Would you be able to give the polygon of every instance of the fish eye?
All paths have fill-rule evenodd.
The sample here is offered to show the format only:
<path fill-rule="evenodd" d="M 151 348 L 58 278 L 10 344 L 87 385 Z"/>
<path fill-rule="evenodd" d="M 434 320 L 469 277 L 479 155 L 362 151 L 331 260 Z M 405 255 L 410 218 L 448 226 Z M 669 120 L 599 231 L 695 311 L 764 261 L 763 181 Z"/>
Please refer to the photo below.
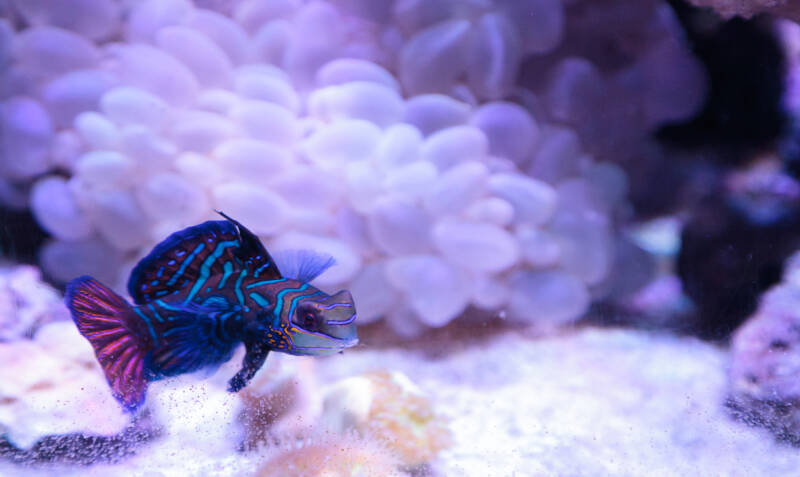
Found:
<path fill-rule="evenodd" d="M 303 313 L 301 320 L 301 326 L 307 330 L 311 331 L 315 328 L 316 320 L 314 315 L 312 311 L 307 311 Z"/>

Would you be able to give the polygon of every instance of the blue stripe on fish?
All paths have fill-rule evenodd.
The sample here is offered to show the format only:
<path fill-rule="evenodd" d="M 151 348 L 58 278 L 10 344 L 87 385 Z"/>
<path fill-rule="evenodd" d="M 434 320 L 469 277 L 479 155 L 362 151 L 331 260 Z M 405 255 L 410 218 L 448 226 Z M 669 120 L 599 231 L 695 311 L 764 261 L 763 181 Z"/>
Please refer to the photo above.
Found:
<path fill-rule="evenodd" d="M 238 300 L 240 304 L 244 309 L 245 311 L 249 311 L 249 307 L 245 305 L 243 293 L 241 289 L 242 282 L 247 275 L 247 270 L 245 269 L 240 272 L 240 274 L 234 286 L 234 291 Z"/>
<path fill-rule="evenodd" d="M 232 262 L 228 261 L 224 263 L 223 268 L 224 273 L 222 278 L 218 286 L 218 289 L 222 289 L 224 287 L 227 280 L 232 273 L 234 269 Z"/>
<path fill-rule="evenodd" d="M 283 299 L 286 294 L 292 292 L 297 292 L 306 290 L 310 285 L 308 284 L 304 284 L 297 288 L 288 288 L 280 291 L 276 296 L 276 303 L 274 307 L 273 313 L 274 317 L 273 322 L 273 326 L 277 327 L 280 320 L 280 316 L 282 311 L 283 305 Z"/>
<path fill-rule="evenodd" d="M 250 292 L 249 297 L 260 306 L 265 308 L 269 307 L 270 304 L 268 300 L 258 293 L 256 292 Z"/>
<path fill-rule="evenodd" d="M 154 346 L 158 346 L 158 337 L 153 327 L 149 317 L 144 313 L 137 307 L 133 307 L 134 312 L 144 321 L 154 342 Z"/>
<path fill-rule="evenodd" d="M 282 278 L 278 279 L 261 281 L 249 284 L 244 288 L 249 289 L 261 286 L 272 284 L 284 282 L 288 279 L 285 278 Z"/>
<path fill-rule="evenodd" d="M 171 285 L 175 283 L 183 274 L 185 270 L 189 265 L 197 254 L 201 252 L 205 246 L 205 244 L 201 243 L 195 249 L 182 263 L 177 272 L 167 281 L 167 285 Z"/>
<path fill-rule="evenodd" d="M 230 241 L 220 242 L 217 246 L 213 253 L 206 258 L 201 266 L 200 275 L 196 280 L 195 284 L 190 291 L 185 301 L 190 301 L 199 291 L 208 279 L 209 277 L 211 268 L 214 263 L 223 253 L 227 247 L 234 247 L 238 245 L 238 241 L 232 240 Z"/>

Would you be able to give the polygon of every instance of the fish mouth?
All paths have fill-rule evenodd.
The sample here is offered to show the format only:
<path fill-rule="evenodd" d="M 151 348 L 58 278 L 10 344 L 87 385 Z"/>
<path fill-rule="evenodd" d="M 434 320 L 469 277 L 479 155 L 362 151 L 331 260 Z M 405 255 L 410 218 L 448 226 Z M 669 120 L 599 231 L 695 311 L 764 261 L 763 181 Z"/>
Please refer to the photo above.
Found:
<path fill-rule="evenodd" d="M 293 344 L 291 354 L 319 356 L 330 355 L 339 353 L 348 348 L 355 346 L 360 342 L 356 335 L 345 338 L 340 338 L 334 337 L 321 333 L 310 332 L 303 330 L 298 330 L 295 332 L 290 332 Z"/>

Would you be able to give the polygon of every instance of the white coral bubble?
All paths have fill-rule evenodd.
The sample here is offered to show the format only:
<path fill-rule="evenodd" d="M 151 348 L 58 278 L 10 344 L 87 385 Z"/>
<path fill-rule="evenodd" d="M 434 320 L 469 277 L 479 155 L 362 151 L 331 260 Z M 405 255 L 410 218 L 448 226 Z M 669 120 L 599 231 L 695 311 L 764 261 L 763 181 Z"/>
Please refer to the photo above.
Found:
<path fill-rule="evenodd" d="M 173 105 L 182 106 L 192 103 L 199 90 L 199 85 L 196 78 L 185 65 L 170 55 L 157 48 L 143 44 L 112 44 L 107 48 L 108 52 L 113 59 L 112 70 L 119 78 L 125 78 L 129 85 L 146 90 Z"/>
<path fill-rule="evenodd" d="M 440 253 L 451 262 L 463 268 L 475 271 L 495 273 L 509 268 L 515 264 L 519 257 L 519 247 L 513 236 L 502 228 L 493 225 L 449 219 L 439 222 L 432 230 L 433 239 Z"/>
<path fill-rule="evenodd" d="M 29 25 L 50 25 L 71 30 L 85 37 L 95 40 L 107 37 L 118 27 L 121 11 L 121 7 L 119 3 L 113 0 L 13 0 L 12 2 Z"/>
<path fill-rule="evenodd" d="M 512 103 L 504 102 L 491 102 L 481 106 L 474 112 L 471 123 L 481 129 L 487 136 L 489 143 L 489 150 L 491 154 L 509 158 L 519 164 L 525 162 L 537 141 L 539 132 L 538 127 L 531 116 L 522 107 Z"/>
<path fill-rule="evenodd" d="M 353 119 L 337 121 L 324 127 L 315 133 L 302 143 L 302 149 L 311 160 L 320 165 L 345 163 L 369 158 L 375 150 L 381 135 L 380 129 L 371 122 Z"/>
<path fill-rule="evenodd" d="M 160 127 L 167 119 L 169 107 L 162 99 L 146 91 L 137 88 L 122 86 L 111 89 L 100 98 L 100 110 L 112 120 L 120 124 L 140 124 L 155 128 Z"/>
<path fill-rule="evenodd" d="M 462 313 L 468 304 L 470 295 L 470 286 L 468 281 L 461 272 L 438 257 L 429 255 L 420 255 L 390 259 L 387 264 L 387 276 L 393 285 L 406 293 L 406 299 L 421 321 L 429 326 L 438 327 L 443 326 Z"/>
<path fill-rule="evenodd" d="M 425 207 L 435 215 L 441 215 L 455 213 L 467 206 L 485 193 L 489 170 L 483 163 L 476 161 L 467 161 L 453 167 L 442 174 L 441 179 L 427 189 L 425 200 Z"/>
<path fill-rule="evenodd" d="M 480 18 L 472 34 L 468 56 L 468 80 L 472 90 L 479 97 L 491 99 L 498 99 L 506 96 L 511 89 L 516 79 L 518 70 L 522 55 L 522 45 L 517 31 L 503 14 L 495 13 L 488 13 Z"/>
<path fill-rule="evenodd" d="M 295 116 L 290 110 L 269 102 L 256 100 L 247 100 L 233 107 L 230 114 L 251 137 L 284 146 L 291 145 L 298 136 L 298 128 Z"/>
<path fill-rule="evenodd" d="M 198 9 L 191 12 L 186 20 L 186 24 L 202 33 L 217 44 L 225 53 L 233 64 L 239 64 L 244 62 L 248 58 L 249 40 L 247 35 L 241 26 L 228 17 L 212 11 L 206 10 Z"/>
<path fill-rule="evenodd" d="M 130 182 L 133 178 L 133 174 L 135 170 L 135 164 L 130 158 L 116 151 L 93 150 L 86 153 L 79 158 L 75 166 L 76 177 L 80 178 L 80 180 L 95 185 L 105 185 L 109 187 L 116 187 Z"/>
<path fill-rule="evenodd" d="M 179 115 L 171 129 L 171 135 L 179 148 L 187 151 L 206 152 L 227 138 L 236 135 L 237 129 L 233 122 L 221 115 L 202 111 L 193 111 Z"/>
<path fill-rule="evenodd" d="M 15 97 L 0 103 L 0 157 L 4 158 L 0 165 L 4 176 L 12 178 L 27 178 L 45 172 L 49 166 L 48 150 L 53 139 L 53 124 L 45 109 L 35 100 L 25 97 Z"/>
<path fill-rule="evenodd" d="M 561 248 L 558 237 L 551 232 L 547 230 L 538 229 L 530 226 L 520 227 L 517 231 L 517 238 L 524 260 L 533 267 L 538 268 L 542 268 L 551 267 L 557 265 L 561 257 Z"/>
<path fill-rule="evenodd" d="M 423 94 L 409 99 L 406 104 L 404 121 L 416 127 L 424 135 L 428 135 L 439 130 L 466 123 L 471 110 L 470 105 L 443 94 Z"/>
<path fill-rule="evenodd" d="M 179 175 L 172 173 L 160 173 L 149 178 L 137 189 L 137 197 L 142 207 L 147 214 L 154 219 L 175 222 L 182 224 L 191 224 L 201 219 L 204 214 L 209 210 L 209 200 L 205 192 Z"/>
<path fill-rule="evenodd" d="M 514 217 L 514 207 L 506 200 L 495 197 L 488 197 L 474 201 L 464 212 L 466 218 L 477 221 L 490 223 L 501 226 L 506 226 L 510 224 Z"/>
<path fill-rule="evenodd" d="M 383 252 L 392 255 L 401 255 L 425 252 L 430 250 L 430 229 L 432 224 L 431 219 L 421 208 L 406 200 L 396 197 L 388 196 L 378 200 L 370 215 L 368 222 L 372 239 Z"/>
<path fill-rule="evenodd" d="M 518 271 L 510 277 L 511 296 L 508 304 L 509 318 L 517 321 L 532 322 L 555 325 L 568 323 L 578 318 L 587 310 L 590 299 L 589 294 L 584 284 L 574 276 L 561 271 Z"/>
<path fill-rule="evenodd" d="M 338 178 L 309 167 L 295 166 L 275 179 L 270 188 L 276 191 L 284 197 L 292 206 L 305 209 L 317 209 L 328 210 L 334 208 L 340 201 L 344 193 L 343 188 L 338 182 Z"/>
<path fill-rule="evenodd" d="M 94 194 L 92 215 L 98 231 L 107 242 L 116 248 L 123 251 L 133 251 L 145 245 L 150 238 L 148 233 L 149 223 L 139 205 L 130 192 L 122 190 L 112 190 Z"/>
<path fill-rule="evenodd" d="M 375 161 L 378 166 L 384 169 L 388 169 L 417 160 L 419 157 L 419 152 L 423 141 L 422 136 L 419 130 L 412 126 L 404 123 L 400 123 L 391 126 L 385 130 L 379 141 L 375 155 Z"/>
<path fill-rule="evenodd" d="M 542 224 L 552 216 L 557 202 L 557 195 L 553 188 L 543 182 L 518 174 L 501 173 L 492 175 L 489 180 L 489 190 L 495 195 L 511 203 L 514 208 L 514 221 L 536 225 Z"/>
<path fill-rule="evenodd" d="M 359 270 L 362 262 L 359 254 L 343 241 L 330 237 L 294 232 L 288 232 L 277 237 L 273 244 L 275 250 L 305 249 L 330 255 L 335 259 L 336 264 L 315 280 L 315 284 L 322 286 L 337 285 L 352 279 Z"/>
<path fill-rule="evenodd" d="M 357 81 L 367 81 L 383 85 L 396 91 L 400 91 L 400 87 L 396 79 L 384 68 L 374 63 L 365 60 L 352 58 L 342 58 L 331 61 L 320 68 L 316 75 L 316 83 L 320 86 L 326 86 L 337 85 Z"/>
<path fill-rule="evenodd" d="M 427 138 L 422 146 L 421 157 L 437 165 L 440 170 L 446 169 L 459 162 L 471 159 L 477 159 L 482 157 L 488 152 L 488 140 L 481 130 L 472 126 L 456 126 L 438 131 Z"/>
<path fill-rule="evenodd" d="M 144 0 L 135 5 L 129 14 L 126 32 L 128 39 L 135 42 L 145 42 L 152 41 L 155 34 L 161 28 L 182 23 L 193 10 L 193 4 L 188 0 Z"/>
<path fill-rule="evenodd" d="M 417 161 L 394 169 L 383 181 L 383 187 L 386 193 L 393 194 L 404 197 L 408 199 L 414 199 L 422 197 L 436 184 L 438 172 L 435 166 L 429 162 L 421 161 Z"/>
<path fill-rule="evenodd" d="M 394 308 L 400 297 L 397 291 L 388 280 L 386 276 L 385 265 L 382 261 L 365 265 L 348 287 L 356 304 L 359 325 L 373 322 L 385 315 Z"/>
<path fill-rule="evenodd" d="M 297 94 L 290 83 L 286 79 L 273 74 L 269 74 L 262 71 L 244 70 L 236 73 L 234 90 L 243 97 L 270 102 L 284 107 L 293 112 L 298 112 L 300 105 L 300 101 Z"/>
<path fill-rule="evenodd" d="M 31 193 L 31 209 L 40 224 L 50 233 L 58 238 L 65 240 L 75 240 L 87 237 L 91 231 L 91 225 L 86 215 L 79 207 L 74 196 L 65 179 L 58 177 L 49 177 L 36 183 Z"/>
<path fill-rule="evenodd" d="M 116 148 L 120 141 L 120 132 L 116 125 L 112 122 L 104 115 L 92 111 L 81 113 L 74 118 L 74 128 L 88 145 L 97 149 L 112 149 Z"/>
<path fill-rule="evenodd" d="M 100 70 L 77 70 L 54 79 L 45 86 L 42 91 L 42 99 L 51 112 L 55 123 L 60 126 L 70 125 L 76 115 L 84 111 L 95 109 L 99 99 L 104 93 L 118 82 L 117 78 L 107 72 Z"/>
<path fill-rule="evenodd" d="M 497 310 L 504 306 L 508 301 L 510 297 L 510 290 L 508 284 L 502 279 L 492 276 L 480 274 L 472 279 L 472 295 L 471 302 L 477 307 L 488 310 Z"/>
<path fill-rule="evenodd" d="M 194 29 L 182 26 L 170 26 L 160 29 L 155 36 L 155 43 L 163 50 L 179 60 L 190 69 L 201 85 L 205 87 L 224 87 L 229 85 L 232 75 L 232 63 L 223 50 L 204 35 Z"/>
<path fill-rule="evenodd" d="M 464 71 L 466 67 L 466 49 L 468 37 L 471 27 L 470 22 L 463 20 L 453 20 L 440 23 L 418 33 L 405 45 L 400 55 L 399 68 L 400 79 L 409 94 L 416 94 L 434 92 L 441 92 L 447 90 Z"/>
<path fill-rule="evenodd" d="M 176 158 L 174 165 L 177 171 L 183 175 L 193 183 L 205 187 L 209 187 L 220 182 L 223 175 L 223 171 L 218 162 L 211 160 L 208 156 L 190 152 L 182 154 Z"/>
<path fill-rule="evenodd" d="M 245 183 L 233 183 L 221 184 L 213 188 L 212 192 L 216 209 L 220 210 L 246 224 L 254 233 L 262 235 L 271 235 L 281 230 L 285 220 L 286 210 L 285 201 L 278 195 L 268 189 Z"/>
<path fill-rule="evenodd" d="M 403 102 L 397 92 L 380 84 L 362 81 L 356 81 L 322 88 L 312 92 L 308 99 L 308 106 L 311 114 L 323 120 L 330 121 L 349 118 L 367 120 L 381 127 L 387 126 L 400 120 L 403 113 Z"/>
<path fill-rule="evenodd" d="M 116 275 L 122 263 L 122 255 L 121 251 L 96 237 L 81 240 L 69 241 L 57 240 L 45 244 L 40 253 L 40 262 L 44 271 L 55 280 L 66 283 L 81 275 L 90 275 L 105 283 L 113 283 L 117 279 Z"/>
<path fill-rule="evenodd" d="M 15 38 L 13 45 L 15 58 L 29 70 L 43 76 L 48 76 L 78 69 L 91 68 L 100 60 L 100 54 L 94 44 L 77 34 L 63 29 L 47 26 L 27 28 Z"/>

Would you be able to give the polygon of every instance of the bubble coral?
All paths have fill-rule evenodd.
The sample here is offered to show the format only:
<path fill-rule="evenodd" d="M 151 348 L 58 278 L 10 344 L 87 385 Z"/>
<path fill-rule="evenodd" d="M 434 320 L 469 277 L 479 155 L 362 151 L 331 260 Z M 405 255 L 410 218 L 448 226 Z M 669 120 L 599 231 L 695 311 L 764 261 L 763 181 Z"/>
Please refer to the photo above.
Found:
<path fill-rule="evenodd" d="M 507 308 L 509 320 L 566 323 L 580 317 L 611 275 L 614 244 L 613 214 L 624 202 L 627 178 L 617 166 L 596 162 L 584 152 L 580 136 L 564 125 L 592 108 L 610 71 L 597 69 L 584 59 L 567 59 L 538 76 L 555 78 L 543 92 L 548 113 L 505 100 L 516 90 L 514 80 L 522 60 L 554 51 L 563 39 L 566 7 L 558 0 L 471 2 L 398 0 L 394 2 L 335 1 L 225 2 L 88 0 L 68 5 L 56 1 L 12 2 L 13 21 L 0 21 L 0 64 L 7 65 L 0 74 L 0 121 L 4 131 L 0 177 L 9 188 L 31 188 L 30 207 L 40 223 L 55 238 L 41 252 L 41 265 L 59 281 L 87 272 L 104 281 L 121 282 L 138 256 L 170 232 L 209 218 L 214 207 L 239 219 L 265 240 L 270 249 L 310 248 L 333 255 L 339 264 L 317 280 L 320 287 L 350 287 L 356 299 L 362 324 L 385 317 L 397 332 L 412 335 L 429 326 L 444 326 L 470 306 L 496 311 Z M 635 87 L 657 77 L 654 60 L 615 79 L 619 91 L 635 91 L 647 124 L 691 111 L 692 99 L 663 101 L 666 89 L 695 94 L 694 88 L 672 88 L 681 74 L 645 91 Z M 678 44 L 664 40 L 664 49 L 643 48 L 650 58 L 684 58 Z M 661 21 L 655 40 L 670 38 Z"/>
<path fill-rule="evenodd" d="M 329 428 L 338 432 L 355 430 L 366 438 L 379 440 L 401 459 L 404 465 L 412 467 L 430 462 L 444 449 L 450 446 L 452 438 L 445 420 L 434 411 L 432 404 L 423 393 L 403 373 L 381 371 L 345 379 L 333 385 L 324 398 L 322 421 Z"/>

